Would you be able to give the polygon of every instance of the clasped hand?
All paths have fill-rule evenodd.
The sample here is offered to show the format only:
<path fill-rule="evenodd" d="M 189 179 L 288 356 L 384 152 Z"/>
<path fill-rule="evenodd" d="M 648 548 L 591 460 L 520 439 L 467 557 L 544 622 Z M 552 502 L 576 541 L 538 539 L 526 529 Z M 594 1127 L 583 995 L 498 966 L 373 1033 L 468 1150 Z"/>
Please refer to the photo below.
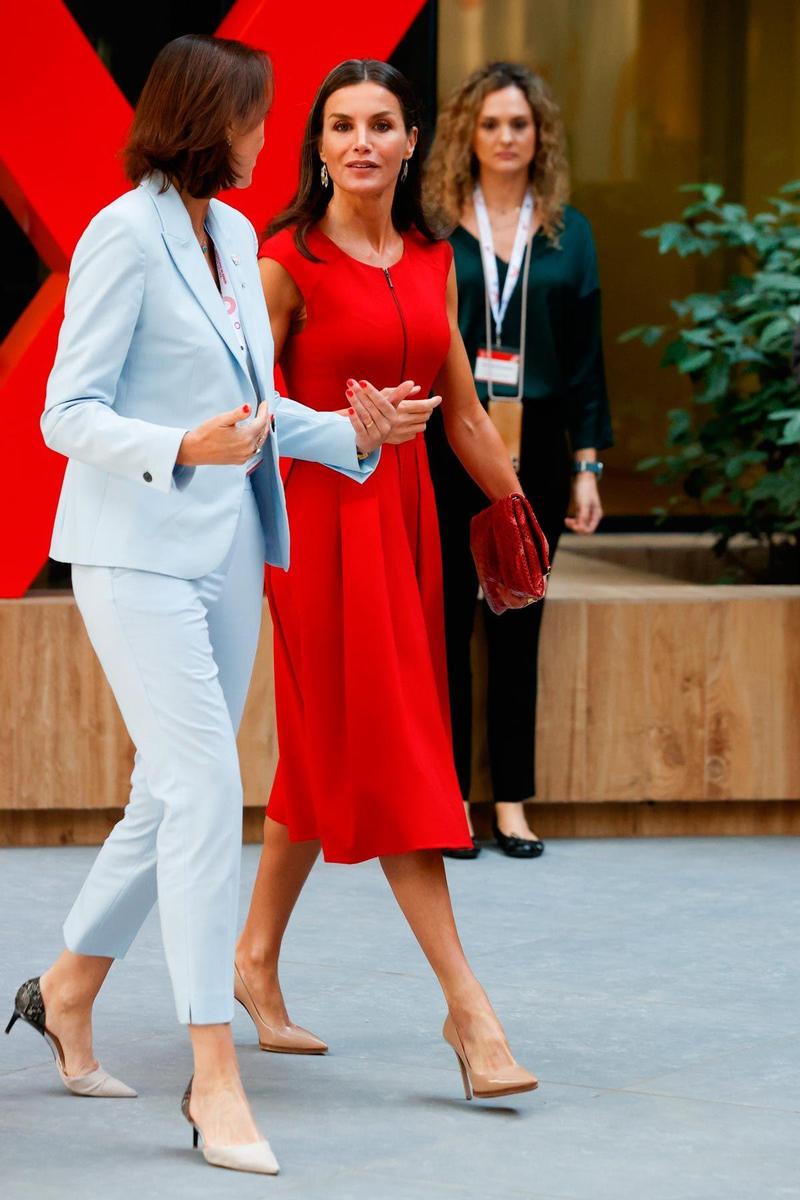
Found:
<path fill-rule="evenodd" d="M 411 440 L 425 429 L 430 414 L 441 401 L 441 397 L 414 399 L 421 389 L 411 381 L 405 381 L 396 387 L 377 390 L 367 381 L 348 380 L 347 398 L 350 406 L 346 412 L 355 433 L 357 450 L 362 455 L 371 454 L 384 443 L 399 444 Z M 177 464 L 188 466 L 211 465 L 243 465 L 259 450 L 270 433 L 270 414 L 267 404 L 261 403 L 252 422 L 247 422 L 251 409 L 247 404 L 213 417 L 184 435 L 177 456 Z"/>
<path fill-rule="evenodd" d="M 441 397 L 416 398 L 421 389 L 411 381 L 405 381 L 396 387 L 383 389 L 379 391 L 366 381 L 348 380 L 347 398 L 353 408 L 347 412 L 356 433 L 357 446 L 360 453 L 370 453 L 383 443 L 395 445 L 410 441 L 425 430 L 430 415 L 441 402 Z"/>

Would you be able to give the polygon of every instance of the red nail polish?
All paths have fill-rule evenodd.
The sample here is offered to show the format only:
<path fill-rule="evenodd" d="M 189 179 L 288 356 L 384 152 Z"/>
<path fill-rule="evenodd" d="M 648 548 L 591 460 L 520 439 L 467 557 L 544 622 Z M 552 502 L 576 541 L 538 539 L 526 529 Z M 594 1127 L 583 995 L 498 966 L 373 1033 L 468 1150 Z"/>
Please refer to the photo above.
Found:
<path fill-rule="evenodd" d="M 243 405 L 243 411 L 245 415 L 249 415 L 250 411 L 250 407 L 248 404 L 244 404 L 246 405 Z"/>
<path fill-rule="evenodd" d="M 349 408 L 348 411 L 348 415 L 353 415 L 354 411 L 354 409 L 353 408 Z"/>
<path fill-rule="evenodd" d="M 346 392 L 347 397 L 351 400 L 353 396 L 353 392 L 351 388 L 348 388 Z"/>
<path fill-rule="evenodd" d="M 359 386 L 363 388 L 367 387 L 367 381 L 363 380 L 362 380 L 360 381 L 359 382 Z"/>
<path fill-rule="evenodd" d="M 353 379 L 348 379 L 347 382 L 348 387 L 352 387 L 354 386 L 356 381 Z"/>

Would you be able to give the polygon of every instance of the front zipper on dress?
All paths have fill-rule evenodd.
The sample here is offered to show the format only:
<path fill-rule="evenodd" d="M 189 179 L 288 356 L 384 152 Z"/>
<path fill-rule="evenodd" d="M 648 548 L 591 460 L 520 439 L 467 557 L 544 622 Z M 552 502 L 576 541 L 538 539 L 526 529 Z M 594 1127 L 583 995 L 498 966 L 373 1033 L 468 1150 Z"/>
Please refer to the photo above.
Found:
<path fill-rule="evenodd" d="M 402 382 L 405 378 L 407 359 L 408 339 L 407 328 L 403 312 L 388 268 L 383 268 L 384 273 L 401 322 L 403 341 L 402 363 L 401 368 L 400 377 L 398 382 Z"/>

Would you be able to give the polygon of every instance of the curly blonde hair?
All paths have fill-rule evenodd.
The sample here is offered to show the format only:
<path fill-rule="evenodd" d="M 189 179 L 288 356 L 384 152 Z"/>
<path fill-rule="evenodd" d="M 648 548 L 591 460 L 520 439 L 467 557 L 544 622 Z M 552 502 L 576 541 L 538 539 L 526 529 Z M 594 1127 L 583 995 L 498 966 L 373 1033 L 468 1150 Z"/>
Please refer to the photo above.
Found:
<path fill-rule="evenodd" d="M 466 205 L 470 200 L 479 167 L 472 146 L 475 127 L 485 98 L 493 92 L 512 86 L 519 88 L 526 96 L 533 115 L 536 132 L 536 150 L 531 166 L 531 176 L 537 201 L 537 209 L 543 232 L 556 246 L 563 221 L 563 208 L 569 197 L 569 172 L 560 111 L 543 79 L 520 64 L 493 62 L 475 71 L 453 91 L 440 111 L 434 139 L 425 169 L 424 198 L 431 219 L 444 231 L 450 232 L 460 221 Z"/>

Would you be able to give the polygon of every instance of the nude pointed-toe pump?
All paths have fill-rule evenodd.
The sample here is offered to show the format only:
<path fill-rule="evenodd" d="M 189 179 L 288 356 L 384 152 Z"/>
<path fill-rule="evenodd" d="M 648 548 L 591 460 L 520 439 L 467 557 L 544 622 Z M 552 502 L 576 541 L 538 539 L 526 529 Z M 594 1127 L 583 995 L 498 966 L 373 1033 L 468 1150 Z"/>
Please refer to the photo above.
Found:
<path fill-rule="evenodd" d="M 18 1019 L 22 1019 L 42 1036 L 51 1049 L 60 1078 L 66 1089 L 74 1095 L 99 1098 L 136 1098 L 137 1092 L 109 1074 L 99 1064 L 95 1070 L 82 1076 L 70 1076 L 65 1072 L 63 1050 L 59 1041 L 46 1027 L 46 1016 L 39 978 L 35 977 L 22 984 L 16 994 L 13 1013 L 5 1031 L 8 1035 Z"/>
<path fill-rule="evenodd" d="M 234 997 L 249 1014 L 256 1028 L 261 1050 L 277 1053 L 315 1055 L 325 1054 L 328 1050 L 328 1045 L 309 1031 L 292 1023 L 281 1027 L 270 1025 L 264 1021 L 246 984 L 237 966 L 234 965 Z"/>
<path fill-rule="evenodd" d="M 461 1038 L 449 1013 L 444 1023 L 443 1036 L 454 1051 L 459 1062 L 466 1100 L 499 1097 L 535 1090 L 538 1086 L 538 1079 L 517 1063 L 483 1073 L 475 1070 L 470 1066 Z"/>
<path fill-rule="evenodd" d="M 280 1168 L 267 1140 L 263 1139 L 257 1142 L 230 1146 L 210 1146 L 198 1128 L 189 1112 L 193 1079 L 190 1080 L 181 1102 L 181 1111 L 193 1129 L 193 1147 L 198 1148 L 199 1137 L 203 1137 L 202 1153 L 206 1161 L 213 1166 L 244 1172 L 272 1175 L 278 1174 Z"/>

